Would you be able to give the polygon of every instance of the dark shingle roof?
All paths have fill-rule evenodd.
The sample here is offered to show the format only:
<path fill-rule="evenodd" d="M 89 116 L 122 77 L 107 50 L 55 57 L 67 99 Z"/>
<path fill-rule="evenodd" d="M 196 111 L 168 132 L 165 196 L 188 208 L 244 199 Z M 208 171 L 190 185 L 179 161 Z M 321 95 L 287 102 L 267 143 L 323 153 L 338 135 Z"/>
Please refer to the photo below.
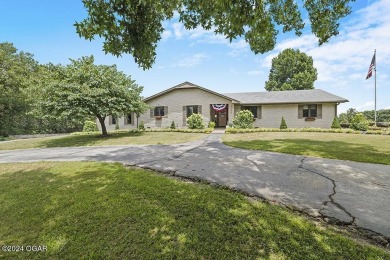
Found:
<path fill-rule="evenodd" d="M 260 92 L 229 93 L 225 93 L 221 95 L 230 97 L 239 101 L 243 104 L 272 104 L 295 103 L 341 103 L 348 102 L 348 100 L 344 98 L 335 95 L 320 89 L 315 89 L 311 90 L 304 90 L 282 91 Z"/>
<path fill-rule="evenodd" d="M 187 81 L 170 88 L 158 93 L 148 97 L 144 99 L 145 103 L 147 101 L 149 101 L 155 98 L 166 94 L 174 90 L 183 89 L 187 89 L 194 88 L 199 89 L 220 97 L 230 100 L 232 99 L 233 102 L 239 102 L 236 99 L 219 93 L 202 87 Z"/>

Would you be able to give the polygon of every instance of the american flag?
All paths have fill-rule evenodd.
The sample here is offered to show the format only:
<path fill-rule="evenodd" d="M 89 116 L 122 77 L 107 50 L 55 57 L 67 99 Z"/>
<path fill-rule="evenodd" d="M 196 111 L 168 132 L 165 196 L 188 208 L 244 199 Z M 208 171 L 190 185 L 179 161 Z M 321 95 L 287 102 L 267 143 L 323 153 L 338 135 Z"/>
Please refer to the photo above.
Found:
<path fill-rule="evenodd" d="M 375 65 L 376 53 L 374 53 L 374 55 L 370 64 L 367 76 L 366 75 L 366 80 L 370 78 L 372 75 L 373 67 L 374 69 Z"/>

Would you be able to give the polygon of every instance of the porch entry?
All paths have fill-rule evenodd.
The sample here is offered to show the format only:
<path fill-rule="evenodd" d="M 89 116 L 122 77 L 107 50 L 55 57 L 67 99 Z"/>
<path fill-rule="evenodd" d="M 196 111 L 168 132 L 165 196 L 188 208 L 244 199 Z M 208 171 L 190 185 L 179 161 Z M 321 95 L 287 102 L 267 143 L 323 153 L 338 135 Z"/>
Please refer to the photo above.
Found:
<path fill-rule="evenodd" d="M 228 119 L 228 104 L 211 104 L 210 107 L 210 119 L 215 122 L 217 127 L 224 127 L 227 125 Z"/>

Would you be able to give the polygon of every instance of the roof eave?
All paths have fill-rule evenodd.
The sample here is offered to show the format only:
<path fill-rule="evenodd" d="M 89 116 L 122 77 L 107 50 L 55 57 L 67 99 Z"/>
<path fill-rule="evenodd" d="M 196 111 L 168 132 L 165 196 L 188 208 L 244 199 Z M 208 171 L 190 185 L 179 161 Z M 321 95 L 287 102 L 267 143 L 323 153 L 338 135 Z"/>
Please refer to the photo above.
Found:
<path fill-rule="evenodd" d="M 251 103 L 240 102 L 241 105 L 269 105 L 286 104 L 305 104 L 322 103 L 343 103 L 350 102 L 347 100 L 338 100 L 334 101 L 311 101 L 293 102 L 259 102 L 255 103 L 251 102 Z"/>
<path fill-rule="evenodd" d="M 163 95 L 172 91 L 180 89 L 179 87 L 184 85 L 186 84 L 198 89 L 202 90 L 209 93 L 226 99 L 232 101 L 232 103 L 240 103 L 240 101 L 224 95 L 219 93 L 197 85 L 190 82 L 184 82 L 182 83 L 170 88 L 156 94 L 143 99 L 144 102 L 146 102 Z"/>

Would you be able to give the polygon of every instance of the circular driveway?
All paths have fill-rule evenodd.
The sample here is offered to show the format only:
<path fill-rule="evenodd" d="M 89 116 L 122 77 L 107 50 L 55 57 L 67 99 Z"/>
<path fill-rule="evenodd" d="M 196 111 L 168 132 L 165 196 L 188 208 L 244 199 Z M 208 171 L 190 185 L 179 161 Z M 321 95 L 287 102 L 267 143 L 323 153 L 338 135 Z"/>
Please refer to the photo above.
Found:
<path fill-rule="evenodd" d="M 5 151 L 0 151 L 0 163 L 13 162 L 58 161 L 93 161 L 120 162 L 128 165 L 142 167 L 170 173 L 179 176 L 204 180 L 208 182 L 215 183 L 294 208 L 314 216 L 321 217 L 343 225 L 351 225 L 361 229 L 380 234 L 390 242 L 390 166 L 292 155 L 232 148 L 221 143 L 222 133 L 214 133 L 201 140 L 188 143 L 173 145 L 157 145 L 86 147 L 52 148 Z"/>

